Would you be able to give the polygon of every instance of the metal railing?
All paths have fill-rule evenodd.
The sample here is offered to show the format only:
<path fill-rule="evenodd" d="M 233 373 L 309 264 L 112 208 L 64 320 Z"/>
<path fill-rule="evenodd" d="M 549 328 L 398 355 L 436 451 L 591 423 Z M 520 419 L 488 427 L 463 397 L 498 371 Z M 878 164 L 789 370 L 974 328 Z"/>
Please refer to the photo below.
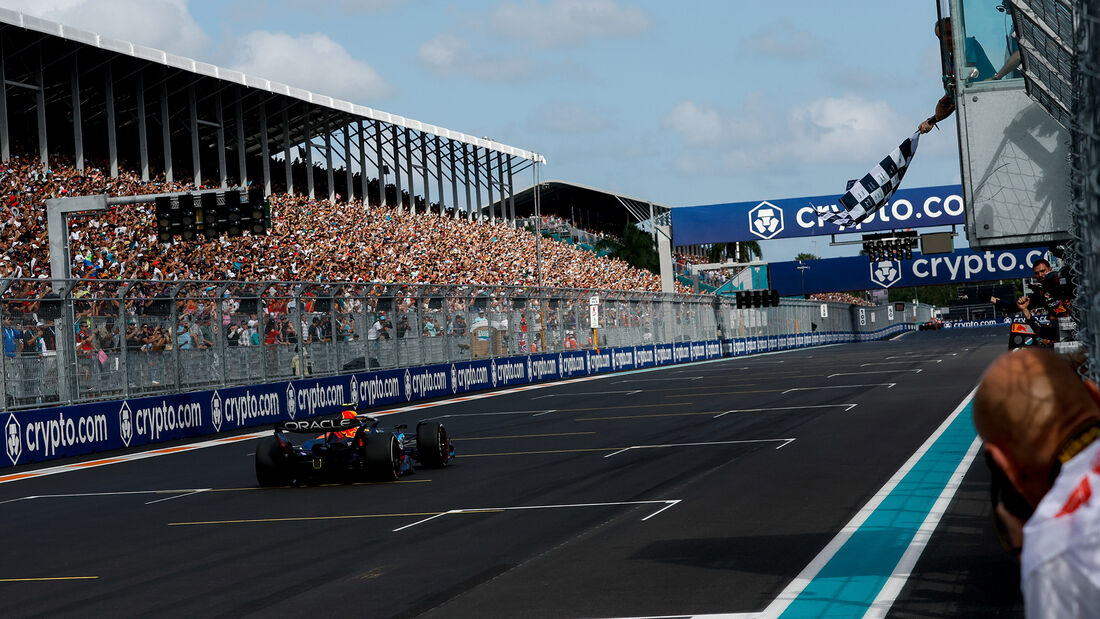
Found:
<path fill-rule="evenodd" d="M 845 304 L 787 300 L 778 308 L 737 310 L 731 299 L 710 296 L 570 289 L 361 283 L 90 280 L 68 280 L 55 295 L 48 280 L 1 280 L 0 303 L 4 347 L 0 362 L 4 410 L 279 381 L 295 378 L 599 347 L 628 346 L 800 333 L 873 331 L 896 323 L 928 320 L 931 308 L 907 306 L 904 312 L 888 308 L 863 308 L 865 323 L 860 325 L 854 309 Z M 600 329 L 589 328 L 590 298 L 599 296 Z"/>

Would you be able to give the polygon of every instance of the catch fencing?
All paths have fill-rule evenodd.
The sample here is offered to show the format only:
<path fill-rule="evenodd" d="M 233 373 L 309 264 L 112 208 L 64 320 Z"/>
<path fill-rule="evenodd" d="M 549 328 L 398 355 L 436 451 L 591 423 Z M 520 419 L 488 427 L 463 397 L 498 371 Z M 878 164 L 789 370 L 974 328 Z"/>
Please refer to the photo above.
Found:
<path fill-rule="evenodd" d="M 733 298 L 636 292 L 498 286 L 289 282 L 235 282 L 115 280 L 68 280 L 55 292 L 49 280 L 0 280 L 0 316 L 4 330 L 4 349 L 0 361 L 0 410 L 20 410 L 403 368 L 600 349 L 699 342 L 724 341 L 729 354 L 783 349 L 816 334 L 814 342 L 871 340 L 898 326 L 930 320 L 932 307 L 907 303 L 876 307 L 786 299 L 776 308 L 737 308 Z M 594 312 L 599 324 L 591 327 Z"/>

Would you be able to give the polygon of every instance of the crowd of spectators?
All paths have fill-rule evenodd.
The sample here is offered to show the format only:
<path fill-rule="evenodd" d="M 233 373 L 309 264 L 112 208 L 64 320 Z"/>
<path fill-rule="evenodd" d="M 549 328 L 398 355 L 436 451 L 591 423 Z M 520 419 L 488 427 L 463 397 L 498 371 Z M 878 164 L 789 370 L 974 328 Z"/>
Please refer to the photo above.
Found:
<path fill-rule="evenodd" d="M 809 299 L 820 301 L 826 301 L 844 303 L 862 306 L 871 306 L 876 305 L 867 299 L 850 293 L 842 292 L 830 292 L 824 293 L 811 294 Z"/>
<path fill-rule="evenodd" d="M 271 229 L 266 236 L 224 237 L 208 243 L 157 243 L 154 210 L 151 204 L 115 206 L 105 214 L 76 219 L 70 224 L 71 276 L 82 278 L 189 280 L 306 280 L 534 286 L 538 280 L 534 235 L 501 222 L 469 221 L 385 207 L 365 209 L 360 202 L 340 203 L 282 194 L 273 196 Z M 93 194 L 126 195 L 191 190 L 189 183 L 168 183 L 161 179 L 144 182 L 135 173 L 123 171 L 114 179 L 95 166 L 81 172 L 59 158 L 47 169 L 34 160 L 16 157 L 0 166 L 0 277 L 49 278 L 45 207 L 47 198 Z M 545 286 L 659 291 L 658 276 L 565 243 L 547 240 L 542 243 L 543 281 Z"/>

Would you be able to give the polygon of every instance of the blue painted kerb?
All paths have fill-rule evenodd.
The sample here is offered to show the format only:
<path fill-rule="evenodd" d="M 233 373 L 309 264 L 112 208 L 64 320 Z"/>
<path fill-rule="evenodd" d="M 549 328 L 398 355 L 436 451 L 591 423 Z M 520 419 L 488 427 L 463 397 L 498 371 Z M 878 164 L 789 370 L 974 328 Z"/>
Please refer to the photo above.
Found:
<path fill-rule="evenodd" d="M 781 617 L 862 617 L 882 589 L 953 474 L 966 455 L 976 436 L 971 413 L 972 402 L 968 402 L 964 408 L 916 464 L 786 609 Z"/>

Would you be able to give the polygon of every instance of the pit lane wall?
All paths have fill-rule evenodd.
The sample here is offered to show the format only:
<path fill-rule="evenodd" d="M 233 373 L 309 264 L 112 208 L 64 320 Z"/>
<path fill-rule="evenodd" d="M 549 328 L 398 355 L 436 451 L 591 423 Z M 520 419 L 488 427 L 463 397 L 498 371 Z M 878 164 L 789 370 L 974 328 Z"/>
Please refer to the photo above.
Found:
<path fill-rule="evenodd" d="M 498 358 L 298 380 L 8 413 L 4 415 L 5 457 L 0 462 L 0 468 L 210 434 L 339 412 L 348 402 L 362 409 L 405 404 L 413 401 L 531 383 L 814 346 L 882 339 L 913 329 L 910 323 L 896 323 L 877 330 L 858 332 L 817 332 L 614 348 Z"/>

